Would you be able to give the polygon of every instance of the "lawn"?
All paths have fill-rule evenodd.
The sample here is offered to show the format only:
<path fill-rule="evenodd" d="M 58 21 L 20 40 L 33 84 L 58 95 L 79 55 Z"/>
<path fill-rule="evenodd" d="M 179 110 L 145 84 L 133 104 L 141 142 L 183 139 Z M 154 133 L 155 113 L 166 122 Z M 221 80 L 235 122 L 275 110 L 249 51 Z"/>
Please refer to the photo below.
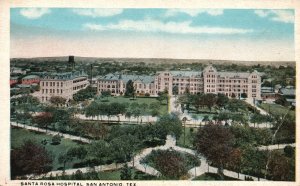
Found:
<path fill-rule="evenodd" d="M 149 105 L 154 102 L 160 103 L 159 102 L 155 97 L 137 97 L 137 98 L 133 100 L 132 98 L 126 98 L 122 96 L 113 96 L 115 97 L 100 98 L 100 97 L 95 101 L 106 103 L 111 103 L 115 102 L 122 103 L 130 104 L 135 102 L 140 104 L 145 103 Z M 168 106 L 166 101 L 162 101 L 161 107 L 160 107 L 159 111 L 161 114 L 165 114 L 168 113 Z"/>
<path fill-rule="evenodd" d="M 182 147 L 191 148 L 192 150 L 193 146 L 193 141 L 194 137 L 196 134 L 198 129 L 196 128 L 190 128 L 186 127 L 185 130 L 185 137 L 184 134 L 184 127 L 182 133 L 178 141 L 177 140 L 177 145 Z M 185 145 L 184 142 L 184 137 L 185 139 Z"/>
<path fill-rule="evenodd" d="M 59 154 L 64 153 L 68 148 L 78 146 L 78 143 L 71 141 L 73 140 L 66 139 L 62 139 L 60 144 L 58 145 L 51 145 L 52 136 L 24 129 L 16 128 L 12 128 L 11 131 L 11 149 L 15 148 L 20 147 L 25 140 L 31 139 L 35 141 L 40 144 L 42 140 L 46 139 L 48 142 L 45 146 L 47 150 L 51 152 L 54 156 L 53 166 L 53 170 L 57 170 L 59 168 L 63 166 L 63 165 L 58 163 L 58 158 Z M 74 160 L 71 162 L 66 164 L 66 169 L 71 168 L 72 168 L 73 164 L 79 162 L 78 160 Z"/>
<path fill-rule="evenodd" d="M 216 174 L 212 173 L 205 173 L 201 175 L 196 177 L 196 178 L 193 179 L 194 181 L 197 180 L 195 181 L 200 180 L 210 180 L 212 181 L 217 180 L 224 181 L 219 179 L 221 178 Z M 225 176 L 224 176 L 224 180 L 226 181 L 227 180 L 239 180 L 231 177 Z"/>
<path fill-rule="evenodd" d="M 278 115 L 283 115 L 287 113 L 289 108 L 285 107 L 281 105 L 275 104 L 262 103 L 261 105 L 260 103 L 260 107 L 264 109 L 265 111 L 270 112 L 273 114 Z M 295 116 L 295 111 L 289 111 L 290 114 L 292 114 L 292 116 Z"/>

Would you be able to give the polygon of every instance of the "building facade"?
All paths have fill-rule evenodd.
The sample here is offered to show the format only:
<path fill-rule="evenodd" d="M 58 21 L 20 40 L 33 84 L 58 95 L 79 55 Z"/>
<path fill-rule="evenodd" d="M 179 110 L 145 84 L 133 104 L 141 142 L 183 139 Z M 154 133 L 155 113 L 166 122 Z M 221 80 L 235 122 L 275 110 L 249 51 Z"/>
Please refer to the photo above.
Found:
<path fill-rule="evenodd" d="M 67 72 L 65 73 L 55 73 L 45 74 L 41 77 L 40 82 L 40 91 L 39 91 L 34 94 L 41 102 L 45 102 L 49 101 L 51 97 L 56 96 L 62 97 L 66 99 L 66 100 L 70 100 L 73 99 L 73 95 L 80 90 L 85 88 L 89 85 L 87 73 L 86 75 L 84 72 Z"/>
<path fill-rule="evenodd" d="M 187 91 L 192 94 L 203 93 L 211 93 L 216 94 L 221 93 L 229 97 L 250 97 L 260 99 L 261 97 L 261 74 L 256 71 L 251 73 L 247 72 L 218 72 L 213 66 L 209 65 L 202 72 L 192 71 L 165 71 L 156 73 L 154 76 L 139 76 L 131 75 L 109 74 L 98 79 L 97 88 L 98 94 L 104 91 L 110 91 L 114 95 L 123 95 L 126 89 L 126 83 L 130 80 L 134 81 L 134 85 L 136 94 L 141 95 L 149 94 L 151 96 L 157 96 L 159 92 L 167 91 L 169 95 L 176 94 L 183 94 Z"/>

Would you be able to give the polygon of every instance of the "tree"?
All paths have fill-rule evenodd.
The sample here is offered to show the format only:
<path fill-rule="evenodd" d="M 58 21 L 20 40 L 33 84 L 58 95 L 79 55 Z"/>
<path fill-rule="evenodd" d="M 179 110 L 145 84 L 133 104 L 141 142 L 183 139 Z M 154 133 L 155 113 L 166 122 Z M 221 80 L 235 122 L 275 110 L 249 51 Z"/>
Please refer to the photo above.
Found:
<path fill-rule="evenodd" d="M 41 114 L 34 117 L 33 120 L 34 123 L 37 123 L 38 126 L 42 128 L 46 128 L 46 133 L 48 128 L 48 127 L 52 122 L 53 124 L 54 117 L 53 119 L 53 114 L 50 112 L 42 112 Z"/>
<path fill-rule="evenodd" d="M 169 115 L 164 115 L 160 117 L 158 121 L 157 121 L 155 125 L 156 125 L 163 129 L 161 130 L 168 134 L 173 135 L 177 138 L 175 139 L 179 139 L 182 133 L 182 122 L 178 117 L 177 115 L 173 114 L 167 114 Z"/>
<path fill-rule="evenodd" d="M 289 101 L 288 103 L 287 100 L 282 96 L 281 96 L 275 100 L 275 103 L 283 106 L 288 106 L 289 105 Z"/>
<path fill-rule="evenodd" d="M 125 96 L 129 97 L 133 97 L 134 99 L 135 95 L 135 91 L 134 82 L 131 80 L 129 80 L 126 84 Z"/>
<path fill-rule="evenodd" d="M 290 157 L 290 158 L 294 156 L 295 152 L 295 150 L 292 146 L 288 145 L 284 147 L 284 152 L 286 157 Z"/>
<path fill-rule="evenodd" d="M 238 176 L 239 178 L 239 173 L 241 169 L 242 153 L 241 149 L 237 148 L 236 148 L 234 149 L 233 149 L 230 155 L 229 162 L 228 160 L 227 166 L 231 169 L 238 172 Z"/>
<path fill-rule="evenodd" d="M 218 92 L 216 103 L 218 106 L 218 107 L 223 108 L 225 107 L 229 100 L 229 99 L 226 95 L 219 93 Z"/>
<path fill-rule="evenodd" d="M 179 88 L 176 84 L 175 86 L 173 86 L 172 90 L 172 94 L 176 96 L 177 96 L 179 92 Z"/>
<path fill-rule="evenodd" d="M 12 150 L 11 153 L 11 171 L 12 177 L 19 176 L 27 174 L 41 174 L 49 171 L 52 169 L 51 164 L 52 166 L 53 159 L 50 153 L 42 146 L 33 141 L 29 140 L 27 140 L 18 148 Z"/>
<path fill-rule="evenodd" d="M 66 103 L 66 99 L 62 97 L 58 96 L 52 96 L 49 101 L 51 102 L 49 103 L 53 103 L 51 104 L 58 106 L 62 105 Z"/>
<path fill-rule="evenodd" d="M 279 151 L 276 151 L 272 152 L 270 161 L 269 166 L 269 172 L 272 179 L 273 180 L 280 181 L 284 181 L 288 180 L 289 176 L 290 165 L 289 164 L 289 160 L 278 152 Z"/>
<path fill-rule="evenodd" d="M 78 92 L 73 95 L 73 99 L 76 101 L 82 101 L 92 98 L 97 94 L 97 90 L 96 88 L 89 85 L 87 88 L 79 90 Z"/>
<path fill-rule="evenodd" d="M 177 152 L 173 150 L 168 150 L 164 151 L 159 151 L 157 152 L 158 154 L 154 160 L 154 162 L 157 168 L 161 173 L 162 175 L 168 177 L 166 178 L 176 179 L 180 178 L 182 176 L 186 175 L 188 170 L 187 169 L 185 159 Z"/>
<path fill-rule="evenodd" d="M 205 156 L 207 160 L 213 162 L 218 167 L 218 171 L 221 177 L 223 176 L 223 168 L 226 162 L 228 162 L 231 154 L 233 150 L 234 141 L 234 137 L 230 131 L 229 130 L 229 129 L 219 124 L 208 124 L 198 130 L 195 140 L 195 144 L 197 152 Z"/>
<path fill-rule="evenodd" d="M 108 101 L 108 97 L 112 96 L 111 95 L 111 91 L 109 90 L 105 91 L 103 91 L 102 90 L 101 95 L 107 99 Z"/>
<path fill-rule="evenodd" d="M 210 109 L 210 113 L 212 108 L 216 103 L 217 99 L 216 100 L 216 95 L 211 93 L 207 94 L 205 94 L 204 100 L 204 104 Z"/>
<path fill-rule="evenodd" d="M 132 175 L 131 170 L 128 166 L 127 163 L 126 163 L 121 170 L 121 172 L 120 176 L 121 180 L 131 180 L 132 178 L 131 179 Z"/>
<path fill-rule="evenodd" d="M 165 92 L 159 92 L 158 95 L 157 99 L 160 103 L 161 105 L 162 103 L 162 101 L 166 100 L 168 104 L 168 94 Z"/>
<path fill-rule="evenodd" d="M 92 117 L 92 118 L 99 115 L 100 111 L 99 112 L 100 108 L 99 109 L 100 105 L 95 101 L 93 101 L 89 106 L 85 108 L 85 115 L 88 117 Z"/>

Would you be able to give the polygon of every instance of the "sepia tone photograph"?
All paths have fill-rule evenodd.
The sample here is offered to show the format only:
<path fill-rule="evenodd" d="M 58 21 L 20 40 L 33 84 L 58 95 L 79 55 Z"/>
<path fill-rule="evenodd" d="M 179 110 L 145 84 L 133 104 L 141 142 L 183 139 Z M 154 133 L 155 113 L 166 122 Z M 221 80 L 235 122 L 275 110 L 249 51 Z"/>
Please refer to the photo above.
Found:
<path fill-rule="evenodd" d="M 122 185 L 123 182 L 106 182 L 110 181 L 130 181 L 134 185 L 149 181 L 189 181 L 184 184 L 242 181 L 254 183 L 269 182 L 296 183 L 296 80 L 295 9 L 213 8 L 99 8 L 32 7 L 10 7 L 10 30 L 9 75 L 10 80 L 9 113 L 10 132 L 9 153 L 10 180 L 22 181 L 20 185 L 40 185 L 38 181 L 55 185 L 57 180 L 70 181 L 86 180 L 85 185 Z"/>

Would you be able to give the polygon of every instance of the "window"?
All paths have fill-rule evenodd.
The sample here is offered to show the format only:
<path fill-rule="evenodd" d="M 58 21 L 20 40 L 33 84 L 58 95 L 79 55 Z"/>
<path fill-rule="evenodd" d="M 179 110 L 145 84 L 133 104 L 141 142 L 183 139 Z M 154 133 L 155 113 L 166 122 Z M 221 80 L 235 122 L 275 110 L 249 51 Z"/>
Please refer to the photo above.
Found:
<path fill-rule="evenodd" d="M 48 82 L 46 82 L 46 86 L 48 86 Z"/>

